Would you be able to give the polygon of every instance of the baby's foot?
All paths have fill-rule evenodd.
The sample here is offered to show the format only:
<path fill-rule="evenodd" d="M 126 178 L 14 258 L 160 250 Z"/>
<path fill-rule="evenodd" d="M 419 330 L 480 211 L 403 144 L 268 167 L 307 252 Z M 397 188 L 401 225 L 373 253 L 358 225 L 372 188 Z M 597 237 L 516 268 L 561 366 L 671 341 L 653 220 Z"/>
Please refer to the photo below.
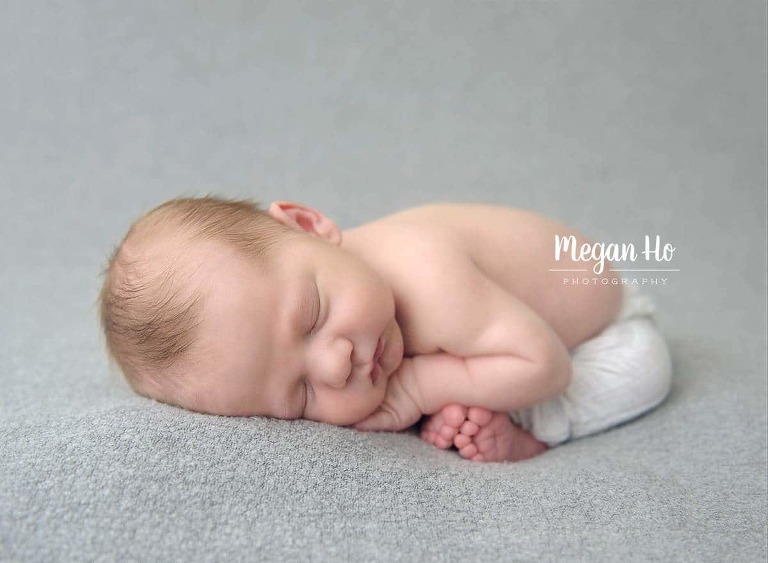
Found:
<path fill-rule="evenodd" d="M 495 462 L 502 461 L 517 461 L 533 457 L 545 451 L 548 447 L 525 430 L 513 424 L 508 415 L 500 412 L 493 412 L 487 409 L 478 407 L 469 407 L 467 414 L 467 420 L 460 426 L 459 431 L 455 436 L 453 442 L 462 457 L 475 461 Z"/>
<path fill-rule="evenodd" d="M 421 426 L 420 437 L 427 442 L 432 444 L 439 448 L 444 449 L 451 447 L 460 427 L 467 419 L 467 407 L 456 404 L 452 404 L 445 407 L 425 420 Z"/>

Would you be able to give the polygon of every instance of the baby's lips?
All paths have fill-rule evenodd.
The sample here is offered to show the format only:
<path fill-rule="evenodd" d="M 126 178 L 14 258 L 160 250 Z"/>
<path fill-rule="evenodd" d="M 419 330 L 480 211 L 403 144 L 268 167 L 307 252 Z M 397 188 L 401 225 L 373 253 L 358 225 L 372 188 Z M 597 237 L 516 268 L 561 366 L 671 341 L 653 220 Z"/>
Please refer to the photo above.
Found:
<path fill-rule="evenodd" d="M 385 341 L 383 335 L 379 337 L 379 338 L 375 352 L 373 358 L 373 363 L 377 362 L 380 358 L 384 351 L 385 345 Z"/>
<path fill-rule="evenodd" d="M 374 361 L 373 364 L 370 374 L 371 381 L 375 385 L 378 379 L 381 374 L 382 369 L 380 365 L 377 361 Z"/>

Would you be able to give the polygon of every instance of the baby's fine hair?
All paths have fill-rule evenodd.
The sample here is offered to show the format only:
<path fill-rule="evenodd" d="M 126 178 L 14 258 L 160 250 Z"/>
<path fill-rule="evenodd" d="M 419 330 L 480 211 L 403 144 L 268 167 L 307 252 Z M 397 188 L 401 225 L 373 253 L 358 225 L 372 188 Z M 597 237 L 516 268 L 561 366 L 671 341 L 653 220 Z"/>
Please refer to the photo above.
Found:
<path fill-rule="evenodd" d="M 268 268 L 271 248 L 295 231 L 276 221 L 253 200 L 232 200 L 209 196 L 200 198 L 180 198 L 171 200 L 155 208 L 134 223 L 109 259 L 99 297 L 99 313 L 109 358 L 118 364 L 131 387 L 139 393 L 157 398 L 156 390 L 178 386 L 177 378 L 170 377 L 173 366 L 195 354 L 194 348 L 205 294 L 195 276 L 195 266 L 182 259 L 185 251 L 204 241 L 224 244 L 234 249 L 247 260 Z"/>

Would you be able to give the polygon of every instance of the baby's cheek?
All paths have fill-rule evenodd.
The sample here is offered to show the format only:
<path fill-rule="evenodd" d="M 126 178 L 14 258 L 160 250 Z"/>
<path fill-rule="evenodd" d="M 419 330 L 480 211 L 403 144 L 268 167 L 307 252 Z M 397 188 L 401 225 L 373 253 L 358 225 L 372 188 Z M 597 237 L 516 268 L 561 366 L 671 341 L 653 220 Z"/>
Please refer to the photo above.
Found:
<path fill-rule="evenodd" d="M 325 401 L 318 397 L 316 403 L 305 412 L 305 418 L 340 426 L 347 426 L 362 421 L 375 411 L 383 401 L 384 395 L 383 389 L 372 393 L 368 393 L 362 396 L 344 395 L 331 398 L 326 396 Z"/>

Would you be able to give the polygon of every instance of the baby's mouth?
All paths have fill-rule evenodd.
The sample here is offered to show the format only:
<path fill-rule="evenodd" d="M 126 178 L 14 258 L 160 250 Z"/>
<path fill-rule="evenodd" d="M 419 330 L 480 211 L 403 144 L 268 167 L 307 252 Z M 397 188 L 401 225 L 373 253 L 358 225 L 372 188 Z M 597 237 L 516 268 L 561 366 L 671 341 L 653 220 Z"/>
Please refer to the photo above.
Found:
<path fill-rule="evenodd" d="M 382 370 L 380 365 L 378 362 L 374 362 L 373 365 L 370 375 L 372 383 L 375 385 L 380 375 Z"/>
<path fill-rule="evenodd" d="M 376 350 L 373 357 L 372 362 L 372 366 L 370 374 L 371 379 L 374 385 L 381 374 L 382 368 L 378 361 L 382 355 L 384 351 L 385 346 L 385 342 L 383 336 L 378 339 Z"/>
<path fill-rule="evenodd" d="M 385 345 L 385 341 L 383 335 L 378 340 L 376 349 L 373 358 L 373 362 L 376 363 L 380 358 L 383 353 Z"/>

